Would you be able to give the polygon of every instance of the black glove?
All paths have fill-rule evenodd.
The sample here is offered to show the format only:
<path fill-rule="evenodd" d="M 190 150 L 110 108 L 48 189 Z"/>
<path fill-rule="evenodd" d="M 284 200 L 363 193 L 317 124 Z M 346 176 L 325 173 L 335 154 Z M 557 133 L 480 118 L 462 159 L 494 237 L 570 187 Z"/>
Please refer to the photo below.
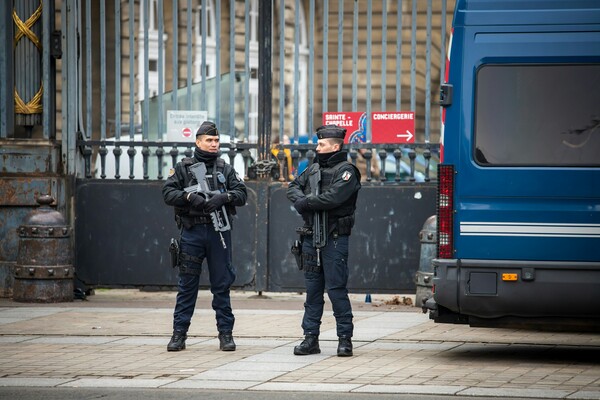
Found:
<path fill-rule="evenodd" d="M 302 215 L 303 214 L 309 211 L 308 199 L 306 196 L 295 201 L 294 206 L 297 212 Z"/>
<path fill-rule="evenodd" d="M 201 211 L 204 207 L 206 201 L 204 197 L 195 193 L 190 193 L 190 194 L 186 196 L 191 205 L 191 208 Z"/>
<path fill-rule="evenodd" d="M 209 199 L 206 203 L 204 208 L 206 212 L 210 213 L 213 212 L 218 209 L 226 203 L 228 199 L 228 197 L 226 193 L 219 193 L 209 198 Z"/>

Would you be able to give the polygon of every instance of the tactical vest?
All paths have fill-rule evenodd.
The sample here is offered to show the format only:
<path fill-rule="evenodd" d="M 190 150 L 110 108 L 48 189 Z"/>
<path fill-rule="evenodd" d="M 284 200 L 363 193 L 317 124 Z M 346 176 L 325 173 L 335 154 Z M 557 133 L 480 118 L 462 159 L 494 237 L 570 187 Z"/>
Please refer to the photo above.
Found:
<path fill-rule="evenodd" d="M 355 171 L 357 177 L 360 176 L 355 166 L 347 161 L 342 161 L 334 166 L 321 169 L 321 193 L 327 191 L 343 167 L 347 165 L 351 165 Z M 356 191 L 352 196 L 339 206 L 333 209 L 328 210 L 328 216 L 331 221 L 343 217 L 352 216 L 353 218 L 356 208 L 356 203 L 358 194 Z M 320 168 L 319 163 L 311 164 L 309 172 L 313 172 Z"/>
<path fill-rule="evenodd" d="M 224 174 L 226 162 L 221 158 L 216 158 L 211 171 L 207 170 L 207 176 L 209 185 L 211 190 L 218 190 L 222 192 L 227 190 L 226 184 L 218 181 L 217 176 L 218 173 Z M 189 171 L 189 167 L 199 162 L 194 158 L 189 158 L 187 157 L 182 159 L 182 163 L 185 169 L 186 173 L 184 177 L 184 187 L 187 187 L 196 184 L 194 175 Z"/>

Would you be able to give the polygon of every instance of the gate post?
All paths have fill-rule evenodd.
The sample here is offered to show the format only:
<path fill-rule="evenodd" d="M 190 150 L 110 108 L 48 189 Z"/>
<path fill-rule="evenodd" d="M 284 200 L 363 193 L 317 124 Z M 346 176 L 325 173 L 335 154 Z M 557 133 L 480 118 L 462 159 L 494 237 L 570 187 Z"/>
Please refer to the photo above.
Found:
<path fill-rule="evenodd" d="M 259 85 L 258 102 L 258 127 L 259 133 L 258 137 L 259 155 L 259 160 L 269 160 L 271 156 L 270 152 L 272 119 L 272 18 L 272 1 L 259 1 L 259 35 L 258 39 L 259 47 L 259 60 L 258 81 Z"/>
<path fill-rule="evenodd" d="M 269 233 L 268 224 L 263 222 L 268 221 L 270 192 L 271 169 L 278 165 L 270 162 L 271 156 L 272 97 L 272 1 L 259 1 L 258 12 L 259 29 L 258 33 L 259 53 L 259 60 L 258 81 L 259 85 L 258 98 L 258 165 L 265 167 L 263 171 L 258 171 L 257 178 L 257 208 L 256 269 L 255 290 L 260 293 L 268 288 L 268 239 Z M 266 245 L 257 245 L 262 243 Z"/>
<path fill-rule="evenodd" d="M 7 1 L 0 2 L 0 58 L 0 147 L 0 222 L 0 297 L 12 297 L 18 242 L 18 226 L 36 203 L 35 198 L 41 193 L 51 193 L 56 200 L 57 208 L 62 211 L 68 210 L 67 199 L 71 197 L 66 194 L 69 183 L 64 177 L 63 170 L 65 163 L 60 151 L 61 143 L 56 141 L 55 113 L 55 58 L 59 56 L 60 48 L 57 34 L 54 30 L 54 3 L 36 0 L 26 0 L 18 2 Z M 67 141 L 67 134 L 62 134 L 62 140 Z M 77 119 L 77 112 L 72 118 Z"/>

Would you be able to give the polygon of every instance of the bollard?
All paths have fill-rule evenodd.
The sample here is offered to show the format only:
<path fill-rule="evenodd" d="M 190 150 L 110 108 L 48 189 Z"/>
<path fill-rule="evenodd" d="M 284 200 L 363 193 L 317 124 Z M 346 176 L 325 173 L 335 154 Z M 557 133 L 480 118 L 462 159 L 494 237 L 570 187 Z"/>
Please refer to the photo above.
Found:
<path fill-rule="evenodd" d="M 50 195 L 42 195 L 36 199 L 40 207 L 29 214 L 26 218 L 24 224 L 18 228 L 19 242 L 16 264 L 14 274 L 13 301 L 48 303 L 73 301 L 73 281 L 74 271 L 70 241 L 70 230 L 61 214 L 49 206 L 54 200 Z"/>
<path fill-rule="evenodd" d="M 434 214 L 426 220 L 419 234 L 421 245 L 420 259 L 419 268 L 415 275 L 416 291 L 416 296 L 415 307 L 422 307 L 428 299 L 432 296 L 433 276 L 433 267 L 431 262 L 434 257 L 436 252 L 437 232 L 437 218 Z"/>

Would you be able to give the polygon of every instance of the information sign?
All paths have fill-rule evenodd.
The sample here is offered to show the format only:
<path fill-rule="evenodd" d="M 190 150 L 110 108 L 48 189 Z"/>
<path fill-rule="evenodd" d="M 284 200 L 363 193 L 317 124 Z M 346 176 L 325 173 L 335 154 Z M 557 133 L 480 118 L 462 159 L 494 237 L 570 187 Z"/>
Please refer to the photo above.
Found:
<path fill-rule="evenodd" d="M 372 143 L 376 144 L 385 143 L 415 143 L 415 117 L 414 112 L 406 111 L 399 111 L 397 112 L 373 112 L 371 124 L 372 130 Z"/>
<path fill-rule="evenodd" d="M 323 125 L 328 125 L 333 124 L 346 129 L 345 143 L 362 143 L 366 142 L 366 112 L 327 112 L 323 114 Z"/>
<path fill-rule="evenodd" d="M 201 124 L 208 119 L 208 111 L 167 110 L 167 141 L 186 142 L 195 142 L 195 133 Z"/>

